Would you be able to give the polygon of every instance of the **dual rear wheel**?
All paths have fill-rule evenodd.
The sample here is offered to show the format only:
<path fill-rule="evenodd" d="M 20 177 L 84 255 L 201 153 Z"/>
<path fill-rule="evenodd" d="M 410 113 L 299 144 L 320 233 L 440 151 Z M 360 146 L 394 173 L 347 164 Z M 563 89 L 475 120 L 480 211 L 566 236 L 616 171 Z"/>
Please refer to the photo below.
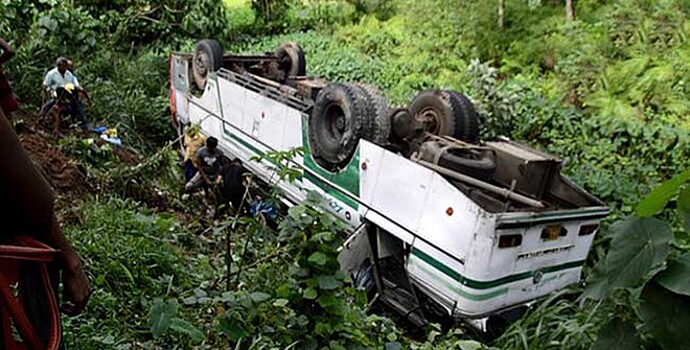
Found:
<path fill-rule="evenodd" d="M 388 144 L 398 129 L 407 129 L 406 133 L 411 134 L 413 128 L 423 125 L 421 133 L 428 133 L 440 136 L 450 136 L 469 143 L 474 143 L 478 141 L 479 122 L 476 110 L 467 97 L 455 91 L 429 90 L 418 94 L 407 109 L 390 110 L 386 99 L 380 91 L 373 86 L 361 84 L 343 84 L 331 83 L 321 90 L 317 96 L 309 122 L 309 140 L 312 156 L 322 166 L 333 171 L 341 169 L 347 165 L 354 155 L 359 139 L 365 139 L 384 146 Z"/>

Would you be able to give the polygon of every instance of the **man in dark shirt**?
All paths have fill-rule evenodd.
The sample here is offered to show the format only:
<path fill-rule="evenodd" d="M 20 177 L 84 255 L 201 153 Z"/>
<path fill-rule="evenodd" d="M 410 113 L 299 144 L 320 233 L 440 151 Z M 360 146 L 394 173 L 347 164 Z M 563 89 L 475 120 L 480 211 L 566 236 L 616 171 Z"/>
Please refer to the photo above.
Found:
<path fill-rule="evenodd" d="M 222 160 L 224 156 L 223 152 L 217 147 L 219 141 L 214 137 L 209 137 L 206 141 L 206 146 L 199 149 L 193 162 L 195 166 L 199 171 L 195 174 L 185 186 L 185 191 L 189 193 L 193 192 L 205 186 L 218 185 L 221 183 L 222 177 L 220 176 L 222 168 Z"/>
<path fill-rule="evenodd" d="M 222 171 L 223 183 L 223 187 L 221 193 L 221 205 L 230 202 L 235 212 L 245 211 L 248 206 L 249 200 L 245 196 L 246 189 L 250 182 L 250 173 L 244 168 L 241 161 L 237 158 L 224 166 Z M 244 197 L 244 205 L 241 204 Z"/>

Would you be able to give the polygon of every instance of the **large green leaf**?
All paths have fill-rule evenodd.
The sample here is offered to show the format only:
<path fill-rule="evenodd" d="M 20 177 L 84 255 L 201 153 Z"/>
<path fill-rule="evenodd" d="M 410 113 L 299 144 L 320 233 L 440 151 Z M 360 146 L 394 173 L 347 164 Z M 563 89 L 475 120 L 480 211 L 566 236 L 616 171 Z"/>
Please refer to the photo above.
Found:
<path fill-rule="evenodd" d="M 170 329 L 180 333 L 185 334 L 191 337 L 194 342 L 200 342 L 204 340 L 204 334 L 197 328 L 188 322 L 179 318 L 172 318 L 170 326 Z"/>
<path fill-rule="evenodd" d="M 596 264 L 586 279 L 586 288 L 582 295 L 583 298 L 601 299 L 608 295 L 610 288 L 608 260 L 604 257 Z"/>
<path fill-rule="evenodd" d="M 587 287 L 583 295 L 584 298 L 600 299 L 606 297 L 616 288 L 622 288 L 635 287 L 641 285 L 645 279 L 649 277 L 655 268 L 659 267 L 665 261 L 669 248 L 669 243 L 673 237 L 670 229 L 665 222 L 655 218 L 640 218 L 632 216 L 611 226 L 613 237 L 610 249 L 606 257 L 599 261 L 587 279 Z"/>
<path fill-rule="evenodd" d="M 249 296 L 252 301 L 256 303 L 259 303 L 269 299 L 270 297 L 270 295 L 266 293 L 260 292 L 254 292 L 249 295 Z"/>
<path fill-rule="evenodd" d="M 686 232 L 690 234 L 690 185 L 680 192 L 678 197 L 677 206 L 682 218 L 684 219 L 685 228 Z"/>
<path fill-rule="evenodd" d="M 318 295 L 318 293 L 312 288 L 308 288 L 303 291 L 303 297 L 306 299 L 312 300 L 316 298 Z"/>
<path fill-rule="evenodd" d="M 690 297 L 674 293 L 655 282 L 650 282 L 644 288 L 641 295 L 641 316 L 644 322 L 644 327 L 651 333 L 654 338 L 663 348 L 667 350 L 690 349 L 690 337 L 688 333 L 690 322 Z"/>
<path fill-rule="evenodd" d="M 482 343 L 472 340 L 457 340 L 454 345 L 458 347 L 462 350 L 477 350 L 484 349 L 485 347 Z"/>
<path fill-rule="evenodd" d="M 652 192 L 637 205 L 636 210 L 636 215 L 642 217 L 649 217 L 654 215 L 666 206 L 668 202 L 678 191 L 681 186 L 690 179 L 690 168 L 675 177 L 663 183 L 652 191 Z"/>
<path fill-rule="evenodd" d="M 690 296 L 690 252 L 687 252 L 668 264 L 668 268 L 657 275 L 653 278 L 660 284 L 671 291 L 688 296 Z"/>
<path fill-rule="evenodd" d="M 324 265 L 328 262 L 328 258 L 324 253 L 317 251 L 312 254 L 308 259 L 308 261 L 314 263 L 318 265 Z"/>
<path fill-rule="evenodd" d="M 634 325 L 629 322 L 625 322 L 619 319 L 614 319 L 601 329 L 598 335 L 597 340 L 592 350 L 610 350 L 614 349 L 621 350 L 637 350 L 641 349 L 642 345 L 635 328 Z"/>
<path fill-rule="evenodd" d="M 333 276 L 323 275 L 325 276 L 319 276 L 318 278 L 319 288 L 323 289 L 324 290 L 332 290 L 337 288 L 341 286 L 341 282 L 339 281 Z"/>
<path fill-rule="evenodd" d="M 150 329 L 154 337 L 160 337 L 171 325 L 172 319 L 177 315 L 178 303 L 173 299 L 166 302 L 159 298 L 156 298 L 149 312 L 149 317 Z"/>

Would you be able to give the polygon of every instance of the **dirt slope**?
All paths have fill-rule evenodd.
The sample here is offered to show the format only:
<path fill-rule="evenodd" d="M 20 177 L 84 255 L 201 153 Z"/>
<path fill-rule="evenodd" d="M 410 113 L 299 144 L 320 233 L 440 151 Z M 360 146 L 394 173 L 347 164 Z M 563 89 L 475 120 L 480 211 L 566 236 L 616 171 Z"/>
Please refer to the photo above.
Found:
<path fill-rule="evenodd" d="M 85 172 L 79 167 L 77 162 L 63 154 L 58 145 L 58 139 L 48 131 L 48 125 L 38 116 L 25 113 L 21 113 L 14 116 L 15 128 L 25 149 L 28 151 L 32 159 L 41 170 L 56 192 L 56 196 L 61 197 L 67 196 L 69 197 L 82 195 L 90 190 Z"/>

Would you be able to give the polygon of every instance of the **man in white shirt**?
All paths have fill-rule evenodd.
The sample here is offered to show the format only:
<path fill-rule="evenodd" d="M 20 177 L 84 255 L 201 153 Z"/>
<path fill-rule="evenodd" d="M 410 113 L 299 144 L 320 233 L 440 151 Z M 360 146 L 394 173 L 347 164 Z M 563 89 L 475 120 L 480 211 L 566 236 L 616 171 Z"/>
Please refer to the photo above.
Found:
<path fill-rule="evenodd" d="M 56 62 L 56 67 L 49 71 L 46 75 L 44 80 L 43 85 L 45 89 L 52 93 L 56 92 L 57 88 L 63 87 L 67 84 L 73 84 L 77 88 L 81 88 L 77 80 L 72 73 L 68 69 L 68 60 L 64 57 L 59 57 Z"/>
<path fill-rule="evenodd" d="M 77 95 L 82 89 L 78 81 L 71 71 L 68 70 L 68 60 L 63 57 L 59 57 L 56 62 L 56 67 L 49 71 L 46 75 L 43 82 L 43 86 L 52 98 L 42 107 L 42 112 L 45 114 L 49 113 L 57 101 L 61 99 L 68 101 L 71 113 L 76 116 L 81 123 L 82 129 L 88 129 L 88 123 L 82 106 Z M 69 89 L 73 87 L 75 89 Z"/>

